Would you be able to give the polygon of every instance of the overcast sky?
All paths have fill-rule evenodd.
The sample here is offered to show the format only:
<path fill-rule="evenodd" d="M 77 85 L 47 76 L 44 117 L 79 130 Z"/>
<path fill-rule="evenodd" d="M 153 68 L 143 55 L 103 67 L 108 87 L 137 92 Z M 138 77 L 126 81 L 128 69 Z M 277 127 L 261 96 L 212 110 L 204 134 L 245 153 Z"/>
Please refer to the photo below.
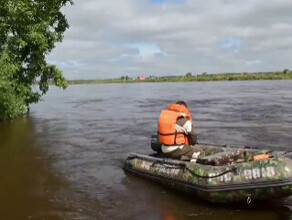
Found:
<path fill-rule="evenodd" d="M 139 75 L 185 75 L 188 71 L 194 74 L 209 73 L 240 72 L 273 71 L 287 69 L 292 69 L 292 0 L 210 0 L 206 1 L 200 0 L 75 0 L 75 5 L 63 8 L 71 27 L 66 32 L 62 43 L 56 45 L 56 47 L 48 58 L 49 62 L 57 65 L 68 79 L 88 79 L 113 78 L 126 75 L 135 77 Z"/>

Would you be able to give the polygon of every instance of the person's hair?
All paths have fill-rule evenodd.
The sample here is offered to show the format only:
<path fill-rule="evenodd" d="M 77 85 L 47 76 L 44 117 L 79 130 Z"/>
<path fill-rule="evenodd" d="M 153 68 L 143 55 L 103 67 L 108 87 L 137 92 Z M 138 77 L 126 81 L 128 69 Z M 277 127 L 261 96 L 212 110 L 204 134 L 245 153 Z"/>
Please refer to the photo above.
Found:
<path fill-rule="evenodd" d="M 177 101 L 176 104 L 182 105 L 186 107 L 187 109 L 187 105 L 186 102 L 182 101 Z"/>

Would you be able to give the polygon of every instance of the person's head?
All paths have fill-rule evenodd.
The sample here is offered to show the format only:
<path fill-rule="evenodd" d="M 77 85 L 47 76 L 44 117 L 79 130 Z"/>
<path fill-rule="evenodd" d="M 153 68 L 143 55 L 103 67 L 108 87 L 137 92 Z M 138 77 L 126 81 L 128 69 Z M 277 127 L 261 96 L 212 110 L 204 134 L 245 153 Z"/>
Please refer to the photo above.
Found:
<path fill-rule="evenodd" d="M 176 104 L 182 105 L 186 107 L 187 109 L 187 105 L 186 102 L 182 101 L 177 101 Z"/>

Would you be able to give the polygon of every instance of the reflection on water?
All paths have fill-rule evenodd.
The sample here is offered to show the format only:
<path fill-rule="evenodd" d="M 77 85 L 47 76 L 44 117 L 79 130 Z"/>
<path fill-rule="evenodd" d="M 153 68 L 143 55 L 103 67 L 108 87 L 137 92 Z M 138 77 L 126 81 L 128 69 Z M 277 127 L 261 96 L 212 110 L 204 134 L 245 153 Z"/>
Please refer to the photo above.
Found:
<path fill-rule="evenodd" d="M 10 123 L 2 124 L 0 126 L 0 172 L 1 176 L 0 183 L 0 219 L 20 219 L 39 218 L 59 216 L 59 208 L 66 205 L 59 204 L 56 195 L 57 194 L 61 195 L 66 184 L 53 173 L 50 168 L 51 163 L 50 159 L 35 147 L 35 135 L 32 121 L 26 118 L 23 118 Z"/>
<path fill-rule="evenodd" d="M 290 207 L 292 203 L 289 199 L 279 203 L 279 207 L 261 207 L 249 208 L 211 205 L 172 191 L 140 178 L 125 175 L 121 168 L 123 161 L 130 152 L 150 154 L 150 137 L 156 130 L 157 120 L 161 109 L 166 107 L 169 102 L 179 100 L 186 100 L 195 119 L 196 130 L 201 142 L 236 145 L 253 145 L 281 149 L 290 149 L 292 124 L 292 81 L 259 81 L 251 82 L 172 83 L 96 85 L 84 85 L 72 86 L 64 92 L 53 87 L 42 103 L 32 106 L 30 116 L 12 123 L 0 124 L 0 219 L 23 219 L 27 218 L 38 219 L 42 218 L 49 219 L 65 218 L 70 219 L 147 219 L 151 220 L 162 219 L 169 220 L 180 219 L 235 219 L 264 220 L 289 219 L 291 214 L 289 210 L 283 208 L 283 206 Z"/>

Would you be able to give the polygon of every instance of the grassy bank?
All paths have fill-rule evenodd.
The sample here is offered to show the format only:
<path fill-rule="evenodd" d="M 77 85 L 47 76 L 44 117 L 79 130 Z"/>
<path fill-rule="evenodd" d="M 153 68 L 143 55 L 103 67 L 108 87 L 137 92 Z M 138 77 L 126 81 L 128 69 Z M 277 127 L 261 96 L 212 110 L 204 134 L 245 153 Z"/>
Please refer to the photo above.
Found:
<path fill-rule="evenodd" d="M 133 79 L 127 78 L 129 79 L 114 79 L 94 80 L 71 80 L 67 81 L 72 85 L 77 84 L 94 84 L 117 83 L 125 83 L 158 82 L 182 82 L 205 81 L 228 81 L 251 80 L 292 80 L 292 72 L 286 71 L 288 72 L 283 72 L 261 73 L 239 73 L 217 74 L 210 74 L 194 75 L 188 74 L 184 76 L 166 76 L 146 79 L 146 80 Z"/>

